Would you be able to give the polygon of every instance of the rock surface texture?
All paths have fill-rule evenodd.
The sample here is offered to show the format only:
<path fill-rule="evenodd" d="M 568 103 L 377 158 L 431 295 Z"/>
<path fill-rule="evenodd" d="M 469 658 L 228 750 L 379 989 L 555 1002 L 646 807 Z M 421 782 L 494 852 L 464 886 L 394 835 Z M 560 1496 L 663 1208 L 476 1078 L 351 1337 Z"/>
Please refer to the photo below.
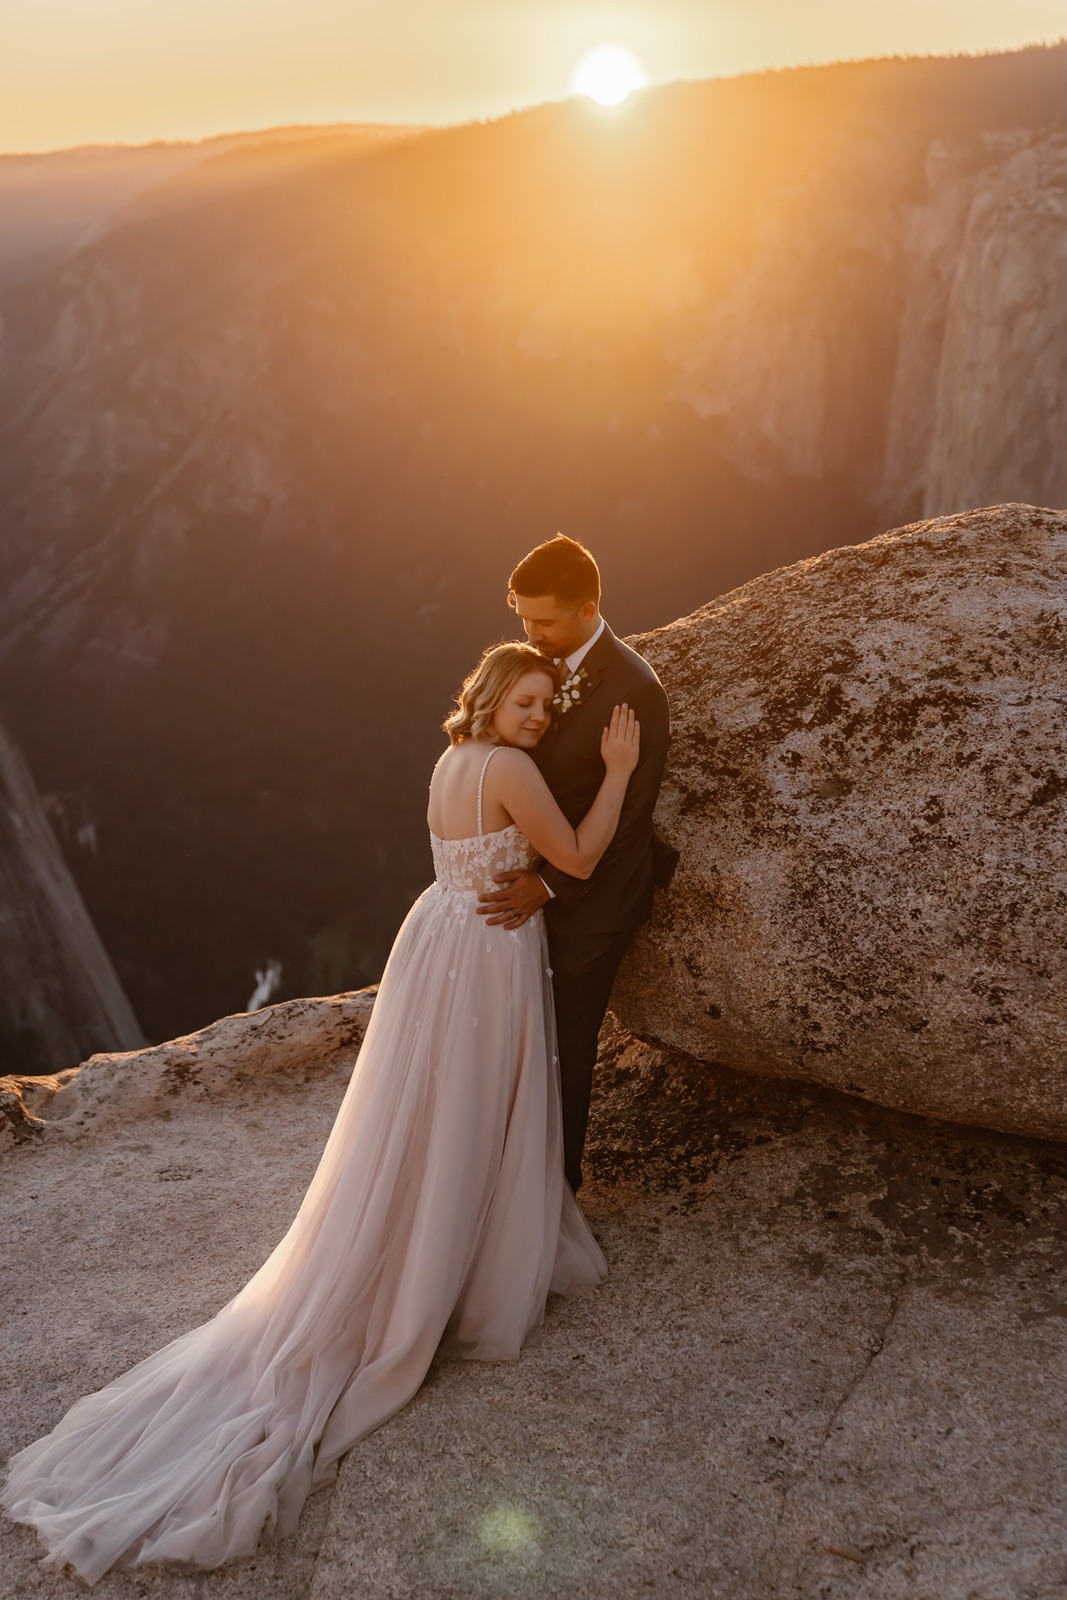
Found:
<path fill-rule="evenodd" d="M 672 699 L 673 741 L 659 812 L 661 827 L 682 853 L 678 874 L 622 970 L 613 1003 L 628 1027 L 709 1062 L 823 1084 L 899 1109 L 1042 1138 L 1064 1133 L 1067 1098 L 1063 947 L 1065 750 L 1064 604 L 1067 514 L 1011 505 L 918 524 L 762 577 L 666 628 L 633 641 L 658 671 Z"/>
<path fill-rule="evenodd" d="M 1067 1578 L 1060 1546 L 1065 1494 L 1056 1366 L 1063 1352 L 1064 1172 L 1046 1146 L 891 1113 L 821 1089 L 730 1073 L 650 1045 L 609 1024 L 602 1037 L 583 1204 L 609 1258 L 610 1278 L 596 1294 L 551 1303 L 542 1336 L 515 1365 L 439 1362 L 412 1404 L 344 1459 L 337 1482 L 309 1500 L 297 1533 L 216 1574 L 145 1568 L 102 1578 L 93 1600 L 545 1600 L 610 1600 L 649 1593 L 671 1600 L 1058 1600 Z M 6 1256 L 0 1334 L 10 1358 L 0 1373 L 0 1456 L 48 1430 L 72 1402 L 219 1309 L 260 1264 L 289 1224 L 316 1165 L 350 1073 L 373 996 L 355 993 L 230 1019 L 156 1052 L 99 1059 L 35 1102 L 44 1121 L 2 1155 Z M 42 1570 L 35 1535 L 0 1518 L 0 1593 L 24 1600 L 70 1600 L 72 1579 Z"/>
<path fill-rule="evenodd" d="M 210 1101 L 221 1098 L 236 1085 L 279 1073 L 300 1082 L 310 1062 L 316 1068 L 335 1052 L 361 1043 L 376 991 L 372 988 L 325 998 L 300 999 L 226 1017 L 193 1034 L 135 1051 L 94 1055 L 77 1068 L 46 1077 L 15 1075 L 0 1079 L 0 1145 L 30 1137 L 42 1127 L 69 1137 L 164 1111 L 173 1097 Z"/>
<path fill-rule="evenodd" d="M 144 1042 L 140 1027 L 65 861 L 28 768 L 19 750 L 0 728 L 0 1071 L 43 1073 L 70 1068 L 91 1051 L 134 1048 Z"/>

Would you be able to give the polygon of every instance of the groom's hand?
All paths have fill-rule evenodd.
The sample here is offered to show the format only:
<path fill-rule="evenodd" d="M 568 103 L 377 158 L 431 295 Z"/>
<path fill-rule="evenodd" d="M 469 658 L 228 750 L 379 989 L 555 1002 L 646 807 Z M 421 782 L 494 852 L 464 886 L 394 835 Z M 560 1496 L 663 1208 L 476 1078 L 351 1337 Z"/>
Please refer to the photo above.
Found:
<path fill-rule="evenodd" d="M 510 929 L 518 928 L 540 909 L 550 898 L 548 890 L 539 876 L 530 870 L 500 872 L 494 875 L 494 882 L 504 885 L 500 890 L 480 893 L 477 909 L 479 915 L 485 916 L 489 925 L 501 925 Z"/>

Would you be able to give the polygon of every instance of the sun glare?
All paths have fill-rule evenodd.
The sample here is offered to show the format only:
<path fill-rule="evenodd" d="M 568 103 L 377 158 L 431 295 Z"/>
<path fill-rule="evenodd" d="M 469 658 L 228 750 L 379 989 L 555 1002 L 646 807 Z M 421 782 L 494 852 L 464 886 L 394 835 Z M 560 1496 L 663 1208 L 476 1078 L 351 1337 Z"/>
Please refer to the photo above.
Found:
<path fill-rule="evenodd" d="M 583 56 L 576 66 L 570 82 L 570 93 L 587 96 L 603 106 L 614 106 L 620 104 L 634 91 L 647 85 L 648 77 L 637 58 L 626 48 L 613 44 L 605 44 L 592 49 Z"/>

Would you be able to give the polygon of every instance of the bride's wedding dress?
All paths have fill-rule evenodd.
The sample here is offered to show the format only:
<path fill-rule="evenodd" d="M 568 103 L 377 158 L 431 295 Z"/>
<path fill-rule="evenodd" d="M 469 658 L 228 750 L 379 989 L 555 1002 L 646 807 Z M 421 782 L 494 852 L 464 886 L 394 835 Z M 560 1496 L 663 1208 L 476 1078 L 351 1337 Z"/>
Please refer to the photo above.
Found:
<path fill-rule="evenodd" d="M 307 1494 L 334 1474 L 338 1458 L 405 1404 L 418 1389 L 438 1348 L 467 1359 L 512 1360 L 542 1317 L 547 1293 L 597 1284 L 605 1263 L 562 1176 L 562 1135 L 546 942 L 540 914 L 513 932 L 487 925 L 475 914 L 476 897 L 497 872 L 527 867 L 534 853 L 516 826 L 483 835 L 480 782 L 477 837 L 432 841 L 436 880 L 412 907 L 395 941 L 353 1076 L 314 1177 L 288 1234 L 246 1286 L 215 1316 L 72 1407 L 52 1433 L 15 1455 L 1 1500 L 10 1517 L 36 1527 L 55 1567 L 69 1562 L 91 1583 L 114 1564 L 178 1561 L 212 1567 L 253 1551 L 262 1532 L 291 1532 Z"/>

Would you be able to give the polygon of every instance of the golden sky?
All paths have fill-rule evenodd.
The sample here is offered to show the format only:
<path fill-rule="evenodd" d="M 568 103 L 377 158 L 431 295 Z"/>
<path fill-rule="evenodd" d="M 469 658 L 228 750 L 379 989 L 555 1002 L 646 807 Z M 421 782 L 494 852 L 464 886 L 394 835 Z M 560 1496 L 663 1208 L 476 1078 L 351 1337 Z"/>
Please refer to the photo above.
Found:
<path fill-rule="evenodd" d="M 596 45 L 614 42 L 634 52 L 652 83 L 867 56 L 997 50 L 1063 36 L 1064 0 L 0 0 L 0 151 L 43 150 L 90 142 L 146 142 L 289 124 L 348 121 L 442 123 L 499 115 L 513 108 L 565 97 L 577 59 Z"/>

